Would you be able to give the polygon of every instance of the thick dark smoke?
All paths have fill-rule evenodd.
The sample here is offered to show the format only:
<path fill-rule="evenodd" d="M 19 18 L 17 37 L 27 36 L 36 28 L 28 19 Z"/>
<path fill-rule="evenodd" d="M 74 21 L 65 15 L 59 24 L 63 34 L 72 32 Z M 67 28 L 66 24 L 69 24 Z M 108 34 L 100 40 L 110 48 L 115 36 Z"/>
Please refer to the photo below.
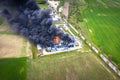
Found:
<path fill-rule="evenodd" d="M 74 42 L 74 40 L 72 36 L 67 34 L 61 30 L 62 29 L 56 28 L 56 27 L 53 23 L 53 21 L 50 15 L 49 14 L 51 13 L 51 9 L 45 9 L 43 10 L 38 7 L 35 0 L 0 0 L 0 5 L 1 15 L 5 17 L 10 25 L 11 29 L 15 31 L 18 34 L 23 36 L 29 40 L 30 42 L 36 45 L 37 44 L 41 44 L 42 47 L 46 47 L 49 46 L 54 45 L 54 41 L 53 40 L 56 35 L 60 37 L 61 41 L 62 39 L 63 41 L 66 45 L 70 43 L 70 42 Z"/>

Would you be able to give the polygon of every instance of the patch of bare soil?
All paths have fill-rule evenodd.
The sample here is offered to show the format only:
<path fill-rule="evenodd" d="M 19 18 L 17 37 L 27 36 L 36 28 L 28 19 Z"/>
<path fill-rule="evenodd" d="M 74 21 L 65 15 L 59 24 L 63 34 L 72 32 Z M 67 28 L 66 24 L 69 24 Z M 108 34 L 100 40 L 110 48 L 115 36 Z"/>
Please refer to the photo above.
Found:
<path fill-rule="evenodd" d="M 15 35 L 12 35 L 0 34 L 0 58 L 13 57 L 19 57 L 21 53 L 21 49 L 23 44 L 22 45 L 23 41 L 23 38 Z"/>

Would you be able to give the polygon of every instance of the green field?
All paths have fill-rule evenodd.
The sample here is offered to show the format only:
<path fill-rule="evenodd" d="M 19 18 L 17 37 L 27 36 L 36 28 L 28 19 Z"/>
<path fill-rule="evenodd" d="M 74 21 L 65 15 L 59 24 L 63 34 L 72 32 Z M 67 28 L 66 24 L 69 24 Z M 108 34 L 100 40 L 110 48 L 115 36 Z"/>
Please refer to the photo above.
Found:
<path fill-rule="evenodd" d="M 29 65 L 27 71 L 27 80 L 119 80 L 119 78 L 114 75 L 113 74 L 110 70 L 110 72 L 106 71 L 110 69 L 106 69 L 105 65 L 92 53 L 85 53 L 87 52 L 82 53 L 78 51 L 71 51 L 73 52 L 69 52 L 58 54 L 48 56 L 44 56 L 34 60 L 30 60 L 28 64 Z"/>
<path fill-rule="evenodd" d="M 10 58 L 0 59 L 0 80 L 119 80 L 119 77 L 114 74 L 108 67 L 106 67 L 102 61 L 90 51 L 88 52 L 81 52 L 76 50 L 76 51 L 69 52 L 52 55 L 40 57 L 36 59 L 22 58 Z"/>
<path fill-rule="evenodd" d="M 83 22 L 82 21 L 78 23 L 80 27 L 79 32 L 80 30 L 87 39 L 87 41 L 91 42 L 97 46 L 101 51 L 101 52 L 105 54 L 112 60 L 120 67 L 120 35 L 119 37 L 120 33 L 120 0 L 109 0 L 111 1 L 107 0 L 85 0 L 86 2 L 86 4 L 79 6 L 79 8 L 81 11 L 82 16 Z M 77 19 L 74 17 L 74 13 L 73 16 L 71 13 L 71 18 L 72 18 L 74 22 L 75 20 L 73 19 Z M 81 17 L 81 16 L 79 17 L 80 19 Z M 76 27 L 77 29 L 79 28 L 77 27 Z"/>
<path fill-rule="evenodd" d="M 27 63 L 26 65 L 27 58 L 8 58 L 4 59 L 0 59 L 0 80 L 26 80 L 26 71 Z"/>

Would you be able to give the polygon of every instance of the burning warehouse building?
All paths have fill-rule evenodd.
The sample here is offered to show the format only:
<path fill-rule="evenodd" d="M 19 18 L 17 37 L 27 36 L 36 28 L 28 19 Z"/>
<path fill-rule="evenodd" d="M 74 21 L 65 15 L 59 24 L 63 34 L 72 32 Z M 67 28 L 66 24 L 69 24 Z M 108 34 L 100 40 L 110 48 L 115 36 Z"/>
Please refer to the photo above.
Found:
<path fill-rule="evenodd" d="M 40 44 L 37 45 L 37 49 L 38 49 L 40 53 L 39 56 L 46 54 L 49 54 L 49 52 L 53 52 L 64 51 L 68 50 L 72 48 L 75 48 L 77 43 L 76 43 L 75 39 L 71 34 L 71 38 L 74 39 L 74 42 L 68 43 L 65 42 L 59 38 L 60 37 L 56 35 L 56 37 L 55 35 L 53 40 L 54 44 L 46 47 L 47 48 L 42 48 Z"/>
<path fill-rule="evenodd" d="M 0 0 L 0 8 L 1 12 L 0 15 L 1 16 L 5 17 L 10 25 L 10 27 L 13 31 L 19 35 L 23 36 L 24 37 L 30 41 L 30 42 L 36 46 L 38 43 L 41 47 L 42 48 L 46 48 L 50 46 L 55 46 L 53 45 L 59 42 L 59 40 L 63 41 L 65 45 L 67 45 L 72 42 L 74 42 L 74 39 L 70 37 L 70 35 L 64 32 L 60 29 L 56 27 L 53 23 L 52 17 L 50 16 L 51 10 L 52 9 L 43 9 L 45 10 L 40 9 L 36 3 L 36 1 L 34 0 Z"/>

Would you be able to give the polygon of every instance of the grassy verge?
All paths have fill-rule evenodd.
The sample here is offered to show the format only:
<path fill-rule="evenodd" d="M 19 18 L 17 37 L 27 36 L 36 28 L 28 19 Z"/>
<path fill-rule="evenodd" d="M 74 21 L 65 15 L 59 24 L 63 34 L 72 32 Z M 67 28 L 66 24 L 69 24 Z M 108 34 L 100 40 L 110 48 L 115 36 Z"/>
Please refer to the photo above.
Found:
<path fill-rule="evenodd" d="M 32 55 L 33 59 L 34 59 L 38 58 L 37 57 L 38 52 L 39 53 L 35 45 L 31 44 L 31 49 L 32 53 L 33 57 Z"/>
<path fill-rule="evenodd" d="M 26 50 L 27 50 L 26 46 L 27 48 L 27 40 L 25 39 L 23 39 L 23 43 L 21 51 L 21 55 L 19 56 L 24 57 L 25 57 L 27 52 Z"/>
<path fill-rule="evenodd" d="M 5 34 L 10 35 L 13 34 L 11 35 L 16 35 L 16 34 L 10 31 L 0 31 L 0 34 Z"/>
<path fill-rule="evenodd" d="M 78 34 L 69 26 L 70 31 L 76 36 L 78 36 Z"/>

